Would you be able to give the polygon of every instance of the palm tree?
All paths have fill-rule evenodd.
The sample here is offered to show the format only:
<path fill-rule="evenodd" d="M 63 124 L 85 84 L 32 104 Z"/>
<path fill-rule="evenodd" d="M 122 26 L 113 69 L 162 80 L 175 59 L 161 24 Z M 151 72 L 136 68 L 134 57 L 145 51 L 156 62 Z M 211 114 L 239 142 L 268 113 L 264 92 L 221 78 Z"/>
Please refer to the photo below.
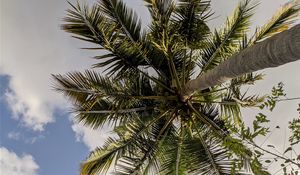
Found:
<path fill-rule="evenodd" d="M 90 8 L 86 5 L 71 5 L 63 29 L 72 34 L 76 38 L 98 45 L 93 49 L 106 50 L 94 58 L 100 61 L 92 67 L 105 69 L 105 74 L 90 70 L 83 72 L 72 72 L 65 75 L 54 75 L 56 82 L 56 89 L 65 94 L 73 103 L 77 121 L 93 128 L 100 128 L 105 125 L 112 126 L 115 136 L 107 139 L 104 145 L 93 151 L 81 167 L 81 174 L 105 174 L 113 166 L 116 174 L 243 174 L 241 170 L 249 170 L 256 174 L 268 174 L 259 161 L 257 152 L 254 152 L 238 133 L 233 130 L 242 126 L 240 107 L 249 107 L 258 105 L 263 101 L 263 97 L 247 96 L 240 91 L 240 86 L 252 84 L 260 79 L 262 75 L 250 73 L 259 69 L 274 66 L 272 63 L 254 68 L 247 69 L 241 65 L 234 64 L 236 60 L 246 60 L 252 52 L 264 47 L 274 40 L 279 43 L 285 38 L 290 39 L 291 35 L 299 37 L 299 27 L 283 32 L 288 29 L 299 12 L 299 5 L 294 3 L 287 4 L 265 25 L 257 29 L 255 34 L 249 38 L 247 34 L 250 25 L 249 21 L 257 4 L 249 0 L 241 1 L 231 17 L 227 19 L 223 28 L 212 32 L 206 22 L 213 15 L 209 0 L 144 0 L 151 16 L 152 20 L 148 28 L 143 30 L 137 15 L 120 0 L 100 0 Z M 202 87 L 202 83 L 209 79 L 211 75 L 216 81 Z M 263 53 L 259 52 L 251 58 L 255 67 L 258 57 Z M 299 58 L 299 47 L 295 45 L 291 48 L 296 51 L 295 56 Z M 234 74 L 228 73 L 233 66 L 239 68 Z M 276 66 L 294 60 L 288 57 L 289 61 L 276 62 Z M 222 73 L 227 78 L 233 78 L 230 82 L 225 82 Z M 295 38 L 292 43 L 299 45 L 299 39 Z M 284 54 L 280 48 L 278 54 Z"/>

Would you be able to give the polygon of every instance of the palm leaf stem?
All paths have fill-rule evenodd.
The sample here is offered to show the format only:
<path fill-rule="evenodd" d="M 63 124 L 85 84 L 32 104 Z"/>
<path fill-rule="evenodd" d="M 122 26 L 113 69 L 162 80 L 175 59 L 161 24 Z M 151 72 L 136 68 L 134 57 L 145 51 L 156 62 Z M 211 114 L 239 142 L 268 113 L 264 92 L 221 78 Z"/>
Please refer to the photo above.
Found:
<path fill-rule="evenodd" d="M 252 37 L 249 41 L 248 45 L 252 45 L 259 41 L 260 41 L 265 38 L 272 36 L 280 32 L 287 30 L 292 23 L 296 18 L 300 12 L 300 6 L 299 1 L 295 0 L 291 0 L 291 1 L 282 7 L 281 8 L 268 22 L 268 23 L 261 27 L 262 28 L 257 28 L 256 31 Z"/>
<path fill-rule="evenodd" d="M 124 31 L 128 38 L 134 43 L 135 43 L 135 41 L 128 30 L 126 26 L 124 24 L 122 19 L 121 21 L 120 15 L 119 17 L 117 10 L 116 12 L 116 8 L 111 1 L 109 1 L 110 5 L 114 7 L 112 8 L 113 10 L 114 15 L 117 19 L 117 20 L 121 26 L 123 31 Z"/>
<path fill-rule="evenodd" d="M 148 78 L 154 82 L 167 90 L 172 93 L 175 93 L 175 91 L 171 89 L 163 83 L 157 79 L 153 77 L 148 75 L 148 74 L 137 68 L 138 71 Z"/>
<path fill-rule="evenodd" d="M 86 19 L 85 14 L 82 13 L 80 9 L 79 8 L 79 12 L 84 20 L 84 22 L 92 32 L 95 35 L 96 39 L 100 36 L 94 29 L 88 20 Z M 109 41 L 104 38 L 103 39 L 105 43 L 105 48 L 110 51 L 113 52 L 114 52 L 114 50 Z M 138 49 L 140 53 L 152 68 L 160 75 L 162 74 L 150 63 L 148 58 L 145 58 L 145 55 L 140 51 L 142 50 Z M 148 76 L 150 79 L 159 84 L 165 88 L 167 88 L 167 86 L 161 84 L 163 83 L 158 83 L 159 82 L 155 81 L 153 77 Z M 124 29 L 126 32 L 125 32 L 127 35 L 128 31 L 126 29 L 127 28 L 122 25 L 124 25 L 121 21 L 120 23 Z M 136 44 L 137 44 L 133 39 L 129 33 L 128 36 L 133 43 Z M 140 70 L 136 67 L 132 67 L 139 71 L 144 73 L 144 72 Z M 69 3 L 72 7 L 76 9 L 76 7 L 69 2 Z M 127 61 L 123 59 L 123 61 L 127 62 Z M 118 19 L 120 20 L 119 17 Z"/>
<path fill-rule="evenodd" d="M 211 5 L 211 1 L 209 0 L 205 8 L 203 9 L 201 14 L 199 15 L 203 17 L 201 18 L 208 18 L 206 17 L 210 16 L 212 15 L 208 12 L 205 16 L 203 16 L 204 12 L 206 12 Z"/>
<path fill-rule="evenodd" d="M 138 108 L 125 109 L 117 110 L 100 110 L 84 111 L 75 111 L 80 113 L 83 114 L 108 114 L 106 113 L 113 114 L 128 113 L 129 113 L 141 111 L 147 111 L 145 110 L 155 109 L 152 107 L 142 107 Z"/>
<path fill-rule="evenodd" d="M 182 81 L 182 85 L 184 88 L 185 82 L 185 77 L 186 77 L 185 73 L 186 69 L 185 71 L 186 67 L 186 57 L 185 59 L 187 52 L 186 48 L 185 50 L 185 55 L 184 53 L 185 56 L 183 62 L 183 70 Z M 187 48 L 187 41 L 185 45 L 186 45 Z"/>
<path fill-rule="evenodd" d="M 179 98 L 176 96 L 131 96 L 132 98 L 141 99 L 158 100 L 176 100 Z"/>
<path fill-rule="evenodd" d="M 283 101 L 287 101 L 296 100 L 300 100 L 300 97 L 295 97 L 293 98 L 289 98 L 274 100 L 278 102 Z"/>
<path fill-rule="evenodd" d="M 78 89 L 72 88 L 64 88 L 58 87 L 60 88 L 54 88 L 59 91 L 71 92 L 75 92 L 88 94 L 95 95 L 103 95 L 103 93 L 94 91 L 92 90 L 85 89 L 79 88 Z"/>
<path fill-rule="evenodd" d="M 201 97 L 202 96 L 206 95 L 210 95 L 210 94 L 218 92 L 229 89 L 231 87 L 226 87 L 222 88 L 215 90 L 207 92 L 202 93 L 200 92 Z"/>
<path fill-rule="evenodd" d="M 82 89 L 66 88 L 56 88 L 56 90 L 60 91 L 73 92 L 84 93 L 92 95 L 98 95 L 102 97 L 107 96 L 123 96 L 127 98 L 140 99 L 157 100 L 176 100 L 179 98 L 176 96 L 141 96 L 127 95 L 115 93 L 116 94 L 111 94 L 105 93 L 105 94 L 98 91 L 95 91 L 86 89 Z"/>
<path fill-rule="evenodd" d="M 176 160 L 176 167 L 175 174 L 178 175 L 179 175 L 180 157 L 181 158 L 182 142 L 184 135 L 184 128 L 181 120 L 180 135 L 178 141 L 177 153 Z"/>
<path fill-rule="evenodd" d="M 131 41 L 132 43 L 136 45 L 137 44 L 138 44 L 133 38 L 130 34 L 126 27 L 124 25 L 122 21 L 118 15 L 117 14 L 117 18 L 120 23 L 122 27 L 123 30 L 124 28 L 124 31 Z M 143 56 L 146 62 L 150 65 L 151 65 L 151 66 L 156 72 L 157 73 L 162 76 L 162 75 L 158 69 L 152 65 L 150 61 L 147 57 L 146 54 L 145 56 L 139 48 L 138 50 L 141 56 Z M 116 14 L 117 12 L 115 11 L 115 7 L 114 10 Z"/>
<path fill-rule="evenodd" d="M 176 85 L 175 86 L 177 85 L 177 82 L 173 71 L 169 60 L 168 61 L 168 68 L 170 73 L 171 79 L 171 86 L 173 87 L 174 86 L 173 81 L 174 79 L 176 81 Z"/>
<path fill-rule="evenodd" d="M 134 175 L 138 175 L 139 172 L 138 172 L 140 168 L 143 164 L 144 162 L 155 150 L 154 148 L 164 141 L 165 138 L 168 132 L 165 132 L 164 136 L 160 139 L 155 142 L 154 145 L 149 146 L 149 148 L 146 152 L 142 158 L 139 162 L 139 163 L 135 168 L 132 174 Z"/>
<path fill-rule="evenodd" d="M 176 82 L 178 90 L 180 91 L 181 90 L 181 86 L 178 75 L 176 69 L 176 68 L 174 64 L 173 59 L 171 59 L 170 58 L 169 63 L 171 67 L 171 70 Z"/>
<path fill-rule="evenodd" d="M 168 133 L 169 132 L 165 132 L 165 133 L 161 139 L 156 141 L 154 144 L 155 145 L 158 147 L 160 147 L 163 142 L 165 139 Z M 149 165 L 151 163 L 148 163 L 147 167 L 144 169 L 149 169 L 150 168 Z M 143 175 L 147 175 L 147 172 L 146 174 L 147 171 L 144 171 Z M 170 129 L 170 125 L 171 126 L 170 124 L 168 129 Z M 157 164 L 156 166 L 158 167 Z M 152 160 L 153 162 L 153 159 Z"/>
<path fill-rule="evenodd" d="M 211 104 L 215 103 L 227 105 L 236 105 L 241 103 L 230 101 L 211 101 L 197 100 L 192 100 L 193 102 L 200 103 L 211 103 Z"/>
<path fill-rule="evenodd" d="M 172 121 L 176 118 L 176 115 L 173 115 L 177 112 L 177 108 L 175 108 L 171 114 L 169 119 L 165 122 L 165 124 L 161 130 L 160 131 L 157 137 L 157 138 L 161 137 L 161 136 L 166 129 L 166 128 L 170 126 L 171 123 L 172 125 Z"/>
<path fill-rule="evenodd" d="M 86 175 L 82 173 L 87 172 L 88 175 L 92 174 L 91 173 L 92 169 L 94 169 L 96 165 L 95 162 L 92 168 L 87 168 L 87 166 L 93 162 L 97 161 L 101 161 L 101 159 L 103 159 L 108 156 L 111 155 L 115 154 L 117 152 L 125 147 L 131 143 L 130 141 L 126 141 L 128 142 L 124 142 L 122 145 L 114 147 L 112 150 L 105 154 L 100 156 L 101 157 L 95 157 L 91 159 L 85 161 L 81 166 L 81 173 L 79 174 L 84 175 Z M 106 173 L 109 170 L 105 170 Z M 132 138 L 131 141 L 133 140 Z"/>
<path fill-rule="evenodd" d="M 205 124 L 211 127 L 212 127 L 212 128 L 219 137 L 222 138 L 226 135 L 224 131 L 215 123 L 206 117 L 202 115 L 195 109 L 190 101 L 187 102 L 190 109 L 196 114 L 197 118 Z"/>
<path fill-rule="evenodd" d="M 129 173 L 133 175 L 138 175 L 139 174 L 139 170 L 143 164 L 144 162 L 150 155 L 154 150 L 154 149 L 149 148 L 146 152 L 142 158 L 139 162 L 138 164 L 134 169 L 132 173 Z"/>

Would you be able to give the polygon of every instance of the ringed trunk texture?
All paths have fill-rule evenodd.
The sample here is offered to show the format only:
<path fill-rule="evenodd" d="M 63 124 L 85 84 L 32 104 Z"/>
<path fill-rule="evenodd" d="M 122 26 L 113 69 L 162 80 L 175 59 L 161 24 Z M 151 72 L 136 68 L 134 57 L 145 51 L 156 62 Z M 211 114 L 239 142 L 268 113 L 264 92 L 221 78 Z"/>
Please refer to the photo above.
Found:
<path fill-rule="evenodd" d="M 243 50 L 235 55 L 234 55 L 213 69 L 208 71 L 194 80 L 190 80 L 185 86 L 181 94 L 182 100 L 185 101 L 196 91 L 199 91 L 225 82 L 233 78 L 235 78 L 244 74 L 260 70 L 267 68 L 275 67 L 291 62 L 295 61 L 300 59 L 300 24 L 299 24 L 286 31 L 280 33 L 263 41 Z"/>

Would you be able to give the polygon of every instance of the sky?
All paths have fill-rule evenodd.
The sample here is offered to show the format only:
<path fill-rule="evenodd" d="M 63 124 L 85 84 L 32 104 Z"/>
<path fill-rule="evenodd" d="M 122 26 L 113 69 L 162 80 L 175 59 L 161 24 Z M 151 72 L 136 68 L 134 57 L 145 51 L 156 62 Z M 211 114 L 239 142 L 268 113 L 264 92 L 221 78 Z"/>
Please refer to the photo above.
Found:
<path fill-rule="evenodd" d="M 74 39 L 60 29 L 65 12 L 69 7 L 66 1 L 58 0 L 28 0 L 24 1 L 14 0 L 0 0 L 0 124 L 0 174 L 15 175 L 53 175 L 78 174 L 80 162 L 85 159 L 89 152 L 96 147 L 101 145 L 109 133 L 108 131 L 92 130 L 74 122 L 70 109 L 70 105 L 63 96 L 53 90 L 53 81 L 50 74 L 61 74 L 71 71 L 88 69 L 95 61 L 91 57 L 99 53 L 79 49 L 87 44 Z M 272 69 L 264 70 L 265 78 L 250 91 L 261 94 L 269 92 L 273 86 L 282 81 L 285 85 L 285 89 L 288 97 L 300 97 L 300 76 L 300 61 Z M 297 116 L 297 106 L 300 101 L 281 102 L 271 115 L 271 127 L 280 125 L 282 129 L 273 133 L 265 144 L 273 144 L 282 150 L 286 147 L 287 131 L 287 122 Z M 213 9 L 216 17 L 209 23 L 212 28 L 220 26 L 232 11 L 238 0 L 212 0 Z M 289 1 L 285 0 L 262 0 L 257 12 L 252 21 L 254 27 L 262 24 L 282 5 Z M 144 27 L 149 21 L 149 17 L 142 0 L 126 0 L 127 4 L 135 10 L 142 17 Z M 243 110 L 245 122 L 251 123 L 257 111 L 253 110 Z"/>

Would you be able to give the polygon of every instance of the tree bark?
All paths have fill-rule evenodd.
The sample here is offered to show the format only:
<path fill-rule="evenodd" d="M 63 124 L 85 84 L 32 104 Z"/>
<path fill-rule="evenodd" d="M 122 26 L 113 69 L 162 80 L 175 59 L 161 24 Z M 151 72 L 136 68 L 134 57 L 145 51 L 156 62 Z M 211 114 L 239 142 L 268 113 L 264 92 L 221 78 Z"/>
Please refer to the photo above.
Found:
<path fill-rule="evenodd" d="M 199 91 L 225 82 L 231 79 L 242 75 L 248 73 L 260 70 L 267 68 L 275 67 L 291 62 L 295 61 L 300 59 L 300 23 L 290 29 L 265 40 L 245 49 L 229 58 L 214 69 L 210 70 L 197 78 L 188 82 L 181 93 L 181 97 L 183 101 L 186 101 L 195 91 Z"/>

